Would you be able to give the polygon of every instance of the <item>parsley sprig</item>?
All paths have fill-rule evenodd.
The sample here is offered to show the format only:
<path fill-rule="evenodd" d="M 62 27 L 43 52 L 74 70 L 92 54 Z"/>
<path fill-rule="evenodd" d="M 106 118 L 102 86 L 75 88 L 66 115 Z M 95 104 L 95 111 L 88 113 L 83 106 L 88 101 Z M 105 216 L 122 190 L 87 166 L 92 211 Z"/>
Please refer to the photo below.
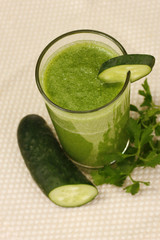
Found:
<path fill-rule="evenodd" d="M 142 85 L 143 89 L 138 92 L 143 98 L 143 101 L 139 108 L 134 105 L 130 105 L 130 111 L 137 113 L 137 118 L 130 117 L 127 126 L 127 130 L 130 142 L 128 147 L 125 153 L 118 152 L 113 154 L 108 154 L 107 159 L 110 159 L 110 162 L 102 168 L 91 173 L 93 180 L 96 185 L 100 185 L 104 183 L 111 184 L 121 187 L 123 187 L 126 192 L 134 195 L 139 192 L 141 183 L 149 187 L 150 182 L 141 181 L 133 179 L 131 174 L 135 168 L 140 167 L 151 167 L 153 168 L 160 164 L 160 141 L 157 136 L 160 136 L 160 123 L 158 120 L 158 116 L 160 113 L 160 106 L 156 105 L 153 101 L 151 93 L 150 88 L 146 79 Z M 126 178 L 130 178 L 131 184 L 125 187 L 124 188 Z"/>

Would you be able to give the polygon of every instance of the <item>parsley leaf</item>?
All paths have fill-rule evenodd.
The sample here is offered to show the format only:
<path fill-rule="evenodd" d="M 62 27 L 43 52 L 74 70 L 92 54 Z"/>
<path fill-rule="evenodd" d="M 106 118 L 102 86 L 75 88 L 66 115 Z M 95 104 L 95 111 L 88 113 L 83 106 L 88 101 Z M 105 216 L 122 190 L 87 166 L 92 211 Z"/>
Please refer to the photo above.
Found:
<path fill-rule="evenodd" d="M 150 167 L 154 168 L 156 166 L 160 164 L 160 153 L 158 154 L 157 155 L 156 151 L 152 151 L 152 153 L 151 151 L 145 159 L 143 159 L 143 166 L 146 167 Z"/>
<path fill-rule="evenodd" d="M 134 105 L 132 104 L 130 104 L 130 111 L 134 111 L 135 112 L 140 113 L 139 109 Z"/>
<path fill-rule="evenodd" d="M 134 118 L 129 118 L 129 120 L 127 126 L 127 130 L 130 140 L 133 144 L 134 141 L 136 147 L 138 146 L 139 142 L 139 140 L 141 132 L 141 128 L 137 121 L 138 120 L 132 119 Z"/>
<path fill-rule="evenodd" d="M 141 129 L 141 134 L 140 143 L 141 147 L 145 144 L 151 140 L 152 140 L 153 135 L 152 134 L 153 130 L 151 125 L 150 127 L 146 128 L 142 130 Z"/>
<path fill-rule="evenodd" d="M 120 170 L 119 168 L 115 167 L 115 168 L 110 165 L 109 166 L 105 166 L 102 170 L 98 170 L 100 171 L 98 172 L 104 176 L 106 176 L 105 181 L 105 183 L 112 184 L 118 186 L 122 186 L 124 182 L 125 178 L 126 180 L 127 175 Z"/>
<path fill-rule="evenodd" d="M 134 194 L 138 193 L 140 186 L 139 182 L 138 181 L 124 188 L 124 191 L 125 189 L 127 193 L 131 193 L 132 195 L 136 195 Z"/>
<path fill-rule="evenodd" d="M 141 106 L 146 106 L 151 107 L 152 103 L 152 97 L 149 85 L 148 84 L 147 79 L 145 79 L 144 83 L 142 85 L 144 89 L 145 90 L 139 90 L 139 94 L 143 96 L 144 98 L 144 99 L 141 105 L 139 106 L 143 107 Z"/>
<path fill-rule="evenodd" d="M 155 127 L 155 132 L 156 136 L 160 136 L 160 125 L 159 125 Z"/>

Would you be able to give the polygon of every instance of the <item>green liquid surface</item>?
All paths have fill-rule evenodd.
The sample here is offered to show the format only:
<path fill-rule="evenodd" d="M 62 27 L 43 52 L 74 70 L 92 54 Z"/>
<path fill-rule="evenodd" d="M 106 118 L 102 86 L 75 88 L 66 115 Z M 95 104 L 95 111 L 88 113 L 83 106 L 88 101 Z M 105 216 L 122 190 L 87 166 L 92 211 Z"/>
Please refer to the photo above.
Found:
<path fill-rule="evenodd" d="M 78 41 L 73 43 L 62 48 L 53 55 L 47 63 L 44 72 L 42 81 L 43 89 L 48 98 L 54 103 L 59 106 L 66 109 L 77 111 L 84 111 L 96 109 L 105 105 L 115 98 L 122 88 L 123 83 L 107 84 L 100 81 L 97 76 L 101 65 L 109 59 L 118 55 L 115 51 L 106 45 L 98 42 L 92 41 Z"/>

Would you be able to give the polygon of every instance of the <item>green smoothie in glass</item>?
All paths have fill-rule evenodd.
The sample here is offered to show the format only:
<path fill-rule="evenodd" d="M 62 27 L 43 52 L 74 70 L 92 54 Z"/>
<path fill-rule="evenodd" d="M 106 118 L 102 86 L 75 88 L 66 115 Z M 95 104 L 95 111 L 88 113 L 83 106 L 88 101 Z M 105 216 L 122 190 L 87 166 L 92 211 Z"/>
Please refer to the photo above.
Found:
<path fill-rule="evenodd" d="M 76 163 L 82 166 L 91 167 L 101 167 L 107 162 L 106 153 L 111 153 L 115 151 L 123 151 L 127 143 L 127 136 L 125 132 L 125 128 L 129 115 L 129 103 L 130 105 L 129 94 L 130 88 L 129 79 L 124 79 L 124 82 L 119 83 L 104 83 L 97 77 L 100 68 L 102 64 L 109 59 L 126 53 L 121 45 L 109 36 L 95 31 L 85 30 L 79 30 L 62 36 L 51 43 L 47 47 L 42 53 L 38 62 L 36 75 L 38 80 L 37 84 L 45 100 L 47 108 L 51 118 L 60 142 L 67 155 Z M 55 44 L 61 42 L 63 42 L 54 49 Z M 63 40 L 67 38 L 66 42 Z"/>

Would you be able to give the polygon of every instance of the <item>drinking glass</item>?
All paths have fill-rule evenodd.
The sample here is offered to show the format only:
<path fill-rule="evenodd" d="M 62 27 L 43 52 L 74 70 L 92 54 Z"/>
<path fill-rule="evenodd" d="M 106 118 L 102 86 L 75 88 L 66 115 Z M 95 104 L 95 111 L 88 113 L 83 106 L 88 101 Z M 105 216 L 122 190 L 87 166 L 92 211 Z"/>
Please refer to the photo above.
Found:
<path fill-rule="evenodd" d="M 119 55 L 127 54 L 122 45 L 115 39 L 111 36 L 105 33 L 93 30 L 86 30 L 78 30 L 66 33 L 56 38 L 47 45 L 40 55 L 36 67 L 36 82 L 39 90 L 46 104 L 46 106 L 55 129 L 59 140 L 62 147 L 71 160 L 80 166 L 91 168 L 98 168 L 104 166 L 108 160 L 107 159 L 107 154 L 119 151 L 123 152 L 127 144 L 128 138 L 125 129 L 129 117 L 130 95 L 130 88 L 129 73 L 124 80 L 124 84 L 121 90 L 113 100 L 100 107 L 93 110 L 83 111 L 74 111 L 62 108 L 50 100 L 46 95 L 43 89 L 43 79 L 42 77 L 45 67 L 56 51 L 68 44 L 81 40 L 88 40 L 97 41 L 107 45 L 107 47 L 112 49 Z"/>

